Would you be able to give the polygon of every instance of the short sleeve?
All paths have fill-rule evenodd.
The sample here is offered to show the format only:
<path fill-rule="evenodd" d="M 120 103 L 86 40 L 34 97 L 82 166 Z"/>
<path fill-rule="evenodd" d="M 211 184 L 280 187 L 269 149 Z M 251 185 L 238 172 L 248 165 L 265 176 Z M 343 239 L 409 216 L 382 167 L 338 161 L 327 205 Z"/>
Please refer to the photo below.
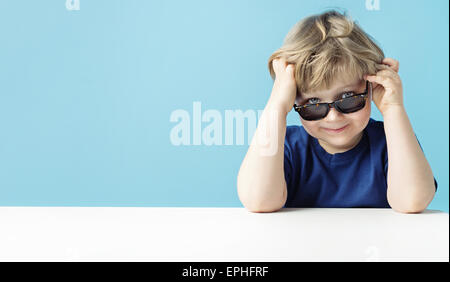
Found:
<path fill-rule="evenodd" d="M 289 187 L 291 186 L 292 180 L 292 166 L 293 168 L 292 161 L 292 151 L 290 146 L 288 142 L 286 141 L 285 140 L 284 147 L 284 172 L 286 183 L 289 191 Z"/>
<path fill-rule="evenodd" d="M 292 168 L 293 170 L 292 153 L 292 149 L 286 137 L 284 145 L 284 174 L 287 187 L 287 192 L 288 196 L 289 196 L 292 185 L 292 181 L 293 173 Z M 286 207 L 288 200 L 286 200 L 286 202 L 282 208 Z"/>
<path fill-rule="evenodd" d="M 388 163 L 387 151 L 384 158 L 385 163 L 384 164 L 384 168 L 386 177 L 387 177 Z M 435 191 L 437 191 L 438 184 L 435 178 L 434 177 Z M 416 134 L 415 137 L 416 135 L 416 139 L 423 153 L 423 149 L 421 145 L 419 140 L 418 139 Z"/>

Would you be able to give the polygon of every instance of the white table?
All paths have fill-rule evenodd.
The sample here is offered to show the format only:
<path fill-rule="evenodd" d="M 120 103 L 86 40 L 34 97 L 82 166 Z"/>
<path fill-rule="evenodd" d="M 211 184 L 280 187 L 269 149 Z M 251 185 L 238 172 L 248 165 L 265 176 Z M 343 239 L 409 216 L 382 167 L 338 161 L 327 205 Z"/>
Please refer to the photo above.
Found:
<path fill-rule="evenodd" d="M 427 210 L 419 214 L 402 214 L 389 209 L 297 209 L 287 208 L 275 213 L 252 213 L 243 208 L 165 208 L 143 207 L 0 207 L 0 261 L 201 261 L 344 261 L 449 261 L 449 214 L 439 211 Z"/>

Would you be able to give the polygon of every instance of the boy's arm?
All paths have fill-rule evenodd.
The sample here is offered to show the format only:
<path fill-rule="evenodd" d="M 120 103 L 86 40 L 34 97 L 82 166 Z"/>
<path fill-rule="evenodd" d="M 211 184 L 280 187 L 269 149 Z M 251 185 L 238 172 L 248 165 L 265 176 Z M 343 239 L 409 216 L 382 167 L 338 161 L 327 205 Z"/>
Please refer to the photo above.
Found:
<path fill-rule="evenodd" d="M 417 140 L 403 105 L 398 107 L 392 107 L 383 113 L 385 130 L 388 152 L 388 175 L 387 179 L 388 187 L 387 196 L 390 206 L 395 210 L 402 212 L 419 212 L 424 211 L 434 197 L 435 193 L 434 177 L 430 166 Z"/>
<path fill-rule="evenodd" d="M 239 199 L 246 208 L 253 212 L 272 212 L 281 209 L 285 203 L 287 198 L 287 186 L 284 174 L 284 143 L 286 131 L 286 118 L 287 114 L 292 108 L 296 94 L 296 84 L 293 71 L 294 69 L 292 64 L 287 65 L 285 59 L 274 59 L 273 66 L 276 76 L 271 95 L 258 123 L 258 125 L 246 155 L 241 165 L 237 178 L 237 187 Z"/>
<path fill-rule="evenodd" d="M 373 89 L 373 100 L 376 105 L 382 114 L 384 119 L 384 128 L 386 137 L 388 154 L 387 197 L 390 206 L 395 210 L 401 212 L 420 212 L 424 210 L 432 200 L 435 194 L 434 177 L 430 166 L 417 140 L 405 110 L 403 102 L 403 92 L 401 80 L 398 74 L 399 68 L 399 62 L 391 58 L 385 58 L 382 62 L 384 68 L 375 75 L 367 75 L 366 79 L 377 85 Z"/>
<path fill-rule="evenodd" d="M 287 198 L 287 187 L 284 175 L 284 142 L 286 130 L 286 114 L 282 108 L 269 100 L 260 118 L 258 125 L 249 148 L 240 168 L 237 180 L 238 195 L 243 205 L 249 210 L 253 212 L 272 212 L 281 209 L 285 203 Z"/>

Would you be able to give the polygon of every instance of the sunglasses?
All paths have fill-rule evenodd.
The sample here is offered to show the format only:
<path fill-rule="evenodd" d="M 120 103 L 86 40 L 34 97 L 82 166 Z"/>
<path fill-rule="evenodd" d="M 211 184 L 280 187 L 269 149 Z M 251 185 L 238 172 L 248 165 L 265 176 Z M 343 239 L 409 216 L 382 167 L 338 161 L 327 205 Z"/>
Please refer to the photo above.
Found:
<path fill-rule="evenodd" d="M 297 106 L 299 105 L 294 104 L 294 110 L 305 120 L 311 121 L 318 120 L 325 118 L 329 112 L 330 108 L 334 107 L 338 111 L 345 114 L 352 113 L 360 110 L 364 108 L 366 104 L 366 100 L 372 93 L 372 84 L 368 81 L 366 81 L 366 88 L 364 92 L 359 94 L 352 94 L 351 96 L 340 99 L 330 103 L 320 103 L 308 104 Z"/>

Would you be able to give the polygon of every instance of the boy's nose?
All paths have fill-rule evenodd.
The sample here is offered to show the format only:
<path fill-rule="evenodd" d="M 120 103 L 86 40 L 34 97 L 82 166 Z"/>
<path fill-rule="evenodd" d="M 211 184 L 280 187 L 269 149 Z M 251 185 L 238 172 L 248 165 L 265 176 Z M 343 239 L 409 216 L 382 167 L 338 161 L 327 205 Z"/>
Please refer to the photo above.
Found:
<path fill-rule="evenodd" d="M 343 113 L 341 113 L 338 111 L 333 107 L 331 107 L 327 116 L 326 117 L 327 120 L 329 121 L 333 121 L 338 120 L 343 118 Z"/>

